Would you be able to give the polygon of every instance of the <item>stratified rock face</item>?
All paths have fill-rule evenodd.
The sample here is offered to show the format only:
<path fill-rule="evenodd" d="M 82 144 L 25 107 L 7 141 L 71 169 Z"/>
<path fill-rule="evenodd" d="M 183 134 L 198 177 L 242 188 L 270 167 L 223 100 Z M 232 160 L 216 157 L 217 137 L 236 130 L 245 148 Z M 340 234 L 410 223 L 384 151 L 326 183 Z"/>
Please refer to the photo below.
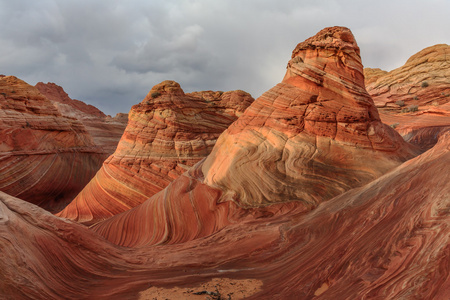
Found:
<path fill-rule="evenodd" d="M 96 145 L 100 147 L 109 155 L 114 152 L 127 124 L 127 114 L 119 114 L 119 117 L 111 118 L 95 107 L 87 104 L 79 100 L 71 99 L 63 89 L 63 88 L 53 83 L 44 83 L 40 82 L 36 84 L 36 88 L 53 103 L 64 116 L 78 119 L 81 122 L 92 137 Z"/>
<path fill-rule="evenodd" d="M 97 147 L 83 125 L 76 119 L 63 116 L 55 106 L 43 95 L 36 88 L 13 76 L 5 76 L 0 78 L 0 190 L 17 197 L 39 205 L 53 211 L 65 206 L 83 187 L 94 175 L 100 166 L 104 156 L 103 152 Z"/>
<path fill-rule="evenodd" d="M 434 103 L 441 105 L 450 101 L 450 46 L 445 44 L 439 44 L 425 49 L 412 56 L 405 65 L 382 75 L 377 75 L 376 80 L 369 76 L 366 86 L 367 90 L 372 97 L 377 107 L 401 108 L 395 102 L 403 101 L 405 106 L 412 105 L 416 105 L 420 106 Z M 377 71 L 367 69 L 366 75 Z"/>
<path fill-rule="evenodd" d="M 334 26 L 324 30 L 297 46 L 288 65 L 288 69 L 283 81 L 257 99 L 219 138 L 211 154 L 194 168 L 174 181 L 164 190 L 136 208 L 97 224 L 92 228 L 114 243 L 130 247 L 169 243 L 180 243 L 210 234 L 249 215 L 272 215 L 276 210 L 285 212 L 291 209 L 299 211 L 311 210 L 321 203 L 352 188 L 362 185 L 380 176 L 412 156 L 411 147 L 391 128 L 380 121 L 376 108 L 364 88 L 364 80 L 358 47 L 349 29 Z M 271 204 L 288 204 L 270 208 Z"/>
<path fill-rule="evenodd" d="M 352 190 L 322 204 L 316 209 L 306 214 L 290 213 L 282 215 L 275 211 L 271 216 L 260 217 L 249 221 L 243 220 L 209 236 L 182 244 L 145 247 L 141 249 L 127 249 L 112 245 L 84 226 L 58 218 L 35 206 L 0 192 L 0 290 L 5 299 L 81 299 L 85 298 L 106 299 L 134 299 L 139 291 L 154 287 L 166 288 L 169 293 L 174 286 L 186 288 L 186 294 L 204 291 L 200 286 L 214 278 L 262 282 L 260 290 L 245 299 L 376 299 L 447 299 L 450 288 L 450 263 L 449 258 L 450 224 L 450 173 L 443 167 L 450 163 L 450 135 L 446 134 L 434 148 L 363 187 Z"/>
<path fill-rule="evenodd" d="M 205 91 L 185 94 L 178 83 L 171 81 L 165 81 L 153 87 L 146 97 L 140 104 L 133 106 L 129 114 L 129 122 L 115 153 L 107 159 L 95 177 L 68 207 L 58 215 L 81 222 L 90 223 L 107 218 L 136 206 L 163 189 L 173 180 L 210 153 L 218 137 L 254 100 L 249 94 L 242 91 L 220 92 Z"/>

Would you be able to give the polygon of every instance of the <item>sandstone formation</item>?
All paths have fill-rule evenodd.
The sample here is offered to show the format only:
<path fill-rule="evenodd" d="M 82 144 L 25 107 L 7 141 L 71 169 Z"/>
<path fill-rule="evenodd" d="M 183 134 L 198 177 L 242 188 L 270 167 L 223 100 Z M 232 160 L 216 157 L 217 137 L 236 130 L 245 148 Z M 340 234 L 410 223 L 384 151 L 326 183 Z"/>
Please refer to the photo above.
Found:
<path fill-rule="evenodd" d="M 36 88 L 53 103 L 64 116 L 75 118 L 81 122 L 92 137 L 96 145 L 100 147 L 109 155 L 114 152 L 127 124 L 128 119 L 126 114 L 120 114 L 113 118 L 105 115 L 102 111 L 91 105 L 86 104 L 82 101 L 70 98 L 63 88 L 53 83 L 44 83 L 40 82 L 36 84 Z"/>
<path fill-rule="evenodd" d="M 207 286 L 208 292 L 222 292 L 221 286 L 208 287 L 211 282 L 260 282 L 254 294 L 247 294 L 247 299 L 403 299 L 445 300 L 450 290 L 450 267 L 448 248 L 450 242 L 449 213 L 450 174 L 444 166 L 450 163 L 450 135 L 446 134 L 434 148 L 363 187 L 354 189 L 321 204 L 314 210 L 306 214 L 289 213 L 283 216 L 278 214 L 248 221 L 243 220 L 209 236 L 182 244 L 145 247 L 138 249 L 126 249 L 109 243 L 84 226 L 56 217 L 33 205 L 0 193 L 0 288 L 5 299 L 77 299 L 84 298 L 107 299 L 132 299 L 138 297 L 138 292 L 154 287 L 169 292 L 177 288 L 192 292 L 201 292 L 200 286 Z M 151 298 L 154 294 L 141 293 Z"/>
<path fill-rule="evenodd" d="M 413 155 L 413 150 L 393 129 L 381 122 L 374 104 L 364 88 L 363 70 L 357 45 L 349 29 L 338 27 L 326 29 L 295 47 L 283 81 L 257 99 L 220 137 L 211 153 L 205 160 L 170 184 L 167 188 L 136 208 L 97 224 L 92 228 L 114 243 L 130 247 L 167 243 L 179 243 L 208 235 L 248 215 L 273 215 L 273 210 L 296 209 L 300 211 L 313 209 L 319 204 L 350 189 L 375 179 Z M 261 208 L 276 203 L 291 203 L 287 206 Z M 150 217 L 152 222 L 143 222 Z M 249 210 L 243 208 L 258 208 Z"/>
<path fill-rule="evenodd" d="M 36 88 L 13 76 L 1 76 L 0 82 L 0 190 L 9 194 L 39 205 L 53 211 L 61 209 L 84 187 L 95 174 L 104 158 L 102 150 L 97 147 L 83 125 L 76 119 L 63 116 L 57 108 L 43 95 Z"/>
<path fill-rule="evenodd" d="M 226 299 L 245 294 L 246 299 L 406 299 L 447 300 L 450 290 L 450 174 L 445 167 L 450 164 L 450 132 L 442 132 L 433 148 L 411 159 L 416 151 L 390 127 L 382 123 L 371 99 L 365 91 L 358 48 L 350 31 L 342 26 L 325 29 L 295 48 L 283 81 L 260 97 L 222 134 L 206 159 L 200 161 L 158 193 L 135 208 L 88 227 L 53 215 L 34 205 L 0 192 L 0 290 L 5 299 L 153 299 L 161 295 L 168 298 L 197 294 Z M 152 105 L 161 105 L 163 95 L 180 92 L 175 84 L 163 84 L 164 90 L 152 96 Z M 164 142 L 149 145 L 154 152 L 164 148 Z M 235 294 L 227 288 L 234 284 L 239 290 L 244 283 L 246 287 Z"/>
<path fill-rule="evenodd" d="M 207 91 L 185 94 L 178 83 L 171 81 L 165 81 L 153 87 L 146 97 L 140 104 L 133 106 L 129 114 L 129 122 L 115 153 L 106 160 L 97 174 L 69 206 L 64 209 L 59 215 L 66 218 L 89 224 L 112 216 L 136 206 L 160 191 L 189 168 L 210 153 L 218 137 L 231 123 L 237 119 L 254 100 L 249 94 L 242 91 L 220 92 Z"/>
<path fill-rule="evenodd" d="M 377 107 L 382 108 L 401 109 L 402 106 L 416 105 L 420 106 L 430 104 L 442 105 L 450 101 L 450 46 L 445 44 L 439 44 L 425 49 L 414 55 L 401 67 L 383 74 L 381 70 L 373 69 L 368 69 L 364 72 L 368 75 L 366 82 L 366 86 L 367 90 L 372 97 Z"/>

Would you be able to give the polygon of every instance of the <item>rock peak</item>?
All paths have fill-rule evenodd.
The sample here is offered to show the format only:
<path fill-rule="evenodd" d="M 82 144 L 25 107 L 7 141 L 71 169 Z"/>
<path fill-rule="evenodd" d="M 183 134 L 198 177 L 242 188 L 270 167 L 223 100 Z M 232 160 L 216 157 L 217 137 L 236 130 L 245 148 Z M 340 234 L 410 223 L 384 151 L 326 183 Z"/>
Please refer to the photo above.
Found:
<path fill-rule="evenodd" d="M 311 37 L 297 45 L 292 54 L 292 58 L 298 55 L 299 52 L 303 50 L 309 49 L 324 48 L 328 49 L 333 48 L 342 50 L 345 49 L 353 49 L 359 56 L 359 48 L 353 35 L 350 29 L 343 27 L 336 26 L 332 27 L 325 28 L 316 34 L 315 36 Z"/>
<path fill-rule="evenodd" d="M 181 96 L 185 94 L 179 83 L 176 82 L 172 80 L 166 80 L 162 82 L 152 87 L 152 88 L 143 101 L 147 101 L 153 98 L 156 98 L 162 95 L 168 95 L 166 94 Z"/>
<path fill-rule="evenodd" d="M 322 86 L 325 74 L 340 78 L 344 78 L 357 88 L 359 94 L 364 88 L 364 83 L 363 66 L 361 60 L 359 48 L 353 35 L 349 28 L 341 27 L 329 27 L 322 30 L 315 35 L 298 44 L 292 53 L 292 58 L 288 63 L 286 76 L 283 81 L 296 86 L 304 86 L 304 80 L 297 82 L 300 78 L 306 79 L 317 85 Z"/>

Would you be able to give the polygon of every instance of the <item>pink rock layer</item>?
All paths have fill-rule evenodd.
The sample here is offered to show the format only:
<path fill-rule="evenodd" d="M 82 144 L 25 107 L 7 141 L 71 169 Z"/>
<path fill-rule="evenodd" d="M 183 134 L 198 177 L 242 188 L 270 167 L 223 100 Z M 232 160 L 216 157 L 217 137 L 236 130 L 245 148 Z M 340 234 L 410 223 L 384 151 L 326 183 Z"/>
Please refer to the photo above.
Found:
<path fill-rule="evenodd" d="M 13 76 L 2 76 L 0 82 L 0 190 L 53 211 L 58 211 L 77 195 L 82 188 L 93 177 L 100 166 L 105 156 L 102 150 L 96 146 L 83 125 L 76 119 L 63 116 L 57 108 L 43 95 L 36 88 Z"/>
<path fill-rule="evenodd" d="M 271 215 L 244 219 L 206 237 L 181 244 L 125 248 L 109 243 L 84 226 L 56 217 L 33 205 L 0 192 L 0 290 L 5 299 L 75 299 L 84 298 L 107 299 L 130 299 L 139 297 L 138 293 L 151 287 L 170 288 L 175 286 L 197 291 L 199 285 L 215 278 L 240 281 L 247 280 L 262 282 L 259 291 L 245 299 L 405 299 L 446 300 L 450 289 L 450 262 L 449 258 L 450 224 L 450 173 L 443 167 L 450 163 L 450 135 L 447 134 L 429 151 L 405 163 L 378 179 L 362 187 L 351 190 L 319 205 L 315 210 L 308 212 L 286 212 L 273 210 Z"/>
<path fill-rule="evenodd" d="M 389 72 L 384 72 L 380 70 L 369 69 L 365 71 L 366 75 L 366 86 L 367 90 L 372 97 L 377 107 L 382 107 L 400 110 L 403 106 L 398 106 L 402 101 L 404 106 L 414 105 L 420 106 L 433 104 L 440 105 L 444 104 L 450 101 L 450 46 L 445 44 L 440 44 L 426 48 L 414 55 L 401 67 Z"/>
<path fill-rule="evenodd" d="M 105 115 L 102 111 L 91 105 L 86 104 L 79 100 L 71 99 L 63 88 L 53 83 L 49 83 L 45 84 L 40 82 L 36 84 L 36 88 L 53 103 L 64 116 L 75 118 L 79 120 L 84 126 L 93 139 L 94 143 L 105 151 L 109 155 L 114 152 L 127 124 L 128 119 L 126 114 L 120 114 L 113 118 Z"/>
<path fill-rule="evenodd" d="M 133 106 L 129 114 L 129 123 L 114 154 L 107 159 L 100 170 L 92 180 L 74 200 L 58 215 L 66 218 L 89 224 L 110 217 L 140 204 L 163 189 L 173 180 L 178 177 L 193 165 L 210 153 L 218 137 L 254 100 L 249 94 L 242 91 L 220 92 L 205 91 L 185 94 L 178 83 L 171 81 L 165 81 L 153 87 L 146 97 L 140 104 Z"/>
<path fill-rule="evenodd" d="M 245 215 L 245 208 L 260 208 L 281 203 L 290 203 L 289 208 L 303 211 L 314 209 L 319 204 L 355 187 L 360 186 L 375 179 L 414 155 L 411 145 L 407 144 L 396 131 L 381 122 L 374 104 L 364 88 L 364 80 L 358 47 L 349 29 L 334 26 L 324 30 L 297 46 L 288 65 L 287 73 L 282 82 L 258 98 L 219 138 L 210 155 L 193 169 L 171 183 L 166 189 L 132 210 L 98 223 L 91 228 L 110 241 L 128 247 L 139 247 L 151 244 L 180 243 L 206 236 L 236 221 L 235 215 Z M 271 215 L 270 211 L 261 215 Z"/>

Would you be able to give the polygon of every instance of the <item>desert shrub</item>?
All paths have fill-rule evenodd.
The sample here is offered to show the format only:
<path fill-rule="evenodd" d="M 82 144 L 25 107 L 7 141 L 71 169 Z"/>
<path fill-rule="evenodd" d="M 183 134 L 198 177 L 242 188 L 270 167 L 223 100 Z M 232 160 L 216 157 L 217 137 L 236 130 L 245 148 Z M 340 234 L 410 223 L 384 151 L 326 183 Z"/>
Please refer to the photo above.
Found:
<path fill-rule="evenodd" d="M 413 112 L 418 111 L 418 105 L 412 105 L 408 106 L 410 112 Z"/>
<path fill-rule="evenodd" d="M 393 123 L 395 124 L 392 124 L 389 126 L 395 129 L 399 124 L 400 123 Z"/>
<path fill-rule="evenodd" d="M 409 106 L 402 109 L 401 111 L 402 113 L 413 112 L 418 111 L 418 105 L 409 105 Z"/>
<path fill-rule="evenodd" d="M 400 107 L 406 106 L 405 105 L 404 101 L 400 100 L 398 101 L 397 101 L 394 103 Z"/>
<path fill-rule="evenodd" d="M 151 95 L 152 98 L 156 98 L 160 96 L 162 94 L 159 92 L 153 92 Z"/>
<path fill-rule="evenodd" d="M 414 99 L 412 100 L 419 100 L 418 96 L 416 96 L 412 98 Z"/>
<path fill-rule="evenodd" d="M 424 88 L 429 86 L 429 85 L 427 81 L 423 81 L 421 84 L 421 87 Z"/>
<path fill-rule="evenodd" d="M 432 104 L 434 106 L 439 106 L 439 102 L 437 101 L 433 101 Z"/>

